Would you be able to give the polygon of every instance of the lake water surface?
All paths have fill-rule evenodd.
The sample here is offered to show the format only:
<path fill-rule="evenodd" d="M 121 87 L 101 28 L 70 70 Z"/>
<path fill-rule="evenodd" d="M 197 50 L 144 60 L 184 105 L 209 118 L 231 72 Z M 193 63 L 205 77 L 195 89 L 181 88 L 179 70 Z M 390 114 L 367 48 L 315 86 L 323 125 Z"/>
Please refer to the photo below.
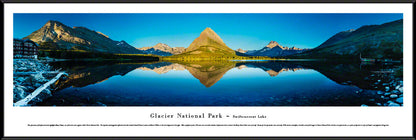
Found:
<path fill-rule="evenodd" d="M 140 106 L 350 106 L 373 105 L 382 100 L 370 84 L 374 82 L 363 79 L 374 70 L 393 66 L 364 65 L 357 63 L 333 63 L 317 61 L 307 62 L 248 61 L 244 62 L 236 61 L 178 62 L 124 62 L 102 61 L 64 61 L 49 63 L 55 68 L 61 68 L 69 74 L 68 79 L 61 82 L 53 96 L 37 104 L 41 106 Z"/>

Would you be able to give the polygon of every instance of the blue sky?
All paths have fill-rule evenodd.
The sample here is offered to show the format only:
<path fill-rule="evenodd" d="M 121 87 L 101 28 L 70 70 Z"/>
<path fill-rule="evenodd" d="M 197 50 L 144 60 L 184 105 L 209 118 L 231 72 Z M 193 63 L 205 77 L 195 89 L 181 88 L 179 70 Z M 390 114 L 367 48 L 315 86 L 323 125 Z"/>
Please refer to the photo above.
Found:
<path fill-rule="evenodd" d="M 198 13 L 193 14 L 181 13 L 169 13 L 167 14 L 157 13 L 137 14 L 133 13 L 87 14 L 88 13 L 40 14 L 34 13 L 28 14 L 21 13 L 14 14 L 13 35 L 14 38 L 22 38 L 39 29 L 49 20 L 57 20 L 70 27 L 79 26 L 87 27 L 92 30 L 99 31 L 107 35 L 112 39 L 118 41 L 124 40 L 135 47 L 153 46 L 160 42 L 167 44 L 172 47 L 188 47 L 195 38 L 207 27 L 212 28 L 224 41 L 230 48 L 235 49 L 241 48 L 250 50 L 259 49 L 267 45 L 271 40 L 276 41 L 281 45 L 290 47 L 295 46 L 301 48 L 315 48 L 335 34 L 341 31 L 352 29 L 356 29 L 364 25 L 380 24 L 404 18 L 402 13 L 370 13 L 366 14 L 362 13 L 353 14 L 333 13 L 326 14 L 294 13 L 255 13 L 251 14 L 241 13 L 233 13 L 229 14 L 219 13 L 208 14 Z"/>

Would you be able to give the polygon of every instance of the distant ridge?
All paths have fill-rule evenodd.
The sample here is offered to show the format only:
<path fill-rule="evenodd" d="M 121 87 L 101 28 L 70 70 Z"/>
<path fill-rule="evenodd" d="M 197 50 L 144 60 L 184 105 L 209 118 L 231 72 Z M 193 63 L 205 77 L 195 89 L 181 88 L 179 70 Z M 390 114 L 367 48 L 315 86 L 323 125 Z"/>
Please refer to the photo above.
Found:
<path fill-rule="evenodd" d="M 243 56 L 266 56 L 271 57 L 286 56 L 295 54 L 303 52 L 310 49 L 302 49 L 294 47 L 286 47 L 282 46 L 278 43 L 275 41 L 270 41 L 266 46 L 259 50 L 247 50 L 237 49 L 238 55 Z"/>
<path fill-rule="evenodd" d="M 159 43 L 154 46 L 150 47 L 147 47 L 137 48 L 147 54 L 151 54 L 163 56 L 169 56 L 179 54 L 184 52 L 185 50 L 185 48 L 183 47 L 171 47 L 166 44 L 162 43 Z"/>

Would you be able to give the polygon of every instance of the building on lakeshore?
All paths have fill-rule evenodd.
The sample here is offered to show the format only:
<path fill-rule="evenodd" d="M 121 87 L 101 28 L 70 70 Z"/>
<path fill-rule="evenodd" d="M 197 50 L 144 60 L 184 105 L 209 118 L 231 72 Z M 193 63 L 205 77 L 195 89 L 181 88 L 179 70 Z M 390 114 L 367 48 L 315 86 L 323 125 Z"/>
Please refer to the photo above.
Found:
<path fill-rule="evenodd" d="M 17 38 L 13 39 L 13 58 L 20 58 L 33 59 L 37 59 L 38 51 L 38 44 L 28 39 L 15 39 Z"/>

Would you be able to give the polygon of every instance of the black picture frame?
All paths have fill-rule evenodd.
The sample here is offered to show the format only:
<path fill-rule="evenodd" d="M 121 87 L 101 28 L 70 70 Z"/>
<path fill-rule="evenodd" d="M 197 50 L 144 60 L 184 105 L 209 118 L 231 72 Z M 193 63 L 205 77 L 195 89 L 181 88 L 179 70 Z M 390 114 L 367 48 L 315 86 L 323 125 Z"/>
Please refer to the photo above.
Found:
<path fill-rule="evenodd" d="M 5 111 L 4 106 L 1 108 L 3 109 L 2 114 L 3 118 L 1 123 L 3 128 L 2 135 L 2 140 L 21 140 L 25 139 L 36 140 L 55 140 L 59 139 L 68 140 L 75 139 L 90 140 L 123 139 L 127 140 L 140 139 L 165 140 L 163 139 L 182 140 L 209 139 L 216 139 L 220 140 L 225 139 L 231 139 L 229 140 L 239 139 L 250 140 L 248 139 L 259 140 L 279 139 L 290 140 L 321 140 L 334 139 L 347 140 L 351 139 L 374 140 L 411 140 L 415 139 L 414 124 L 413 125 L 413 137 L 4 137 L 4 117 Z M 310 4 L 317 3 L 411 3 L 413 12 L 414 12 L 414 0 L 336 0 L 338 1 L 332 0 L 197 0 L 140 0 L 62 0 L 58 2 L 58 3 L 304 3 Z M 56 3 L 58 1 L 52 0 L 2 0 L 2 6 L 1 6 L 3 13 L 4 13 L 4 5 L 10 3 Z M 4 61 L 8 61 L 4 59 L 4 54 L 5 52 L 3 47 L 2 52 L 3 57 L 2 66 L 2 70 L 3 74 L 2 77 L 3 81 L 7 79 L 4 79 Z M 2 30 L 4 34 L 4 14 L 2 13 L 3 26 Z M 1 99 L 2 105 L 4 105 L 4 100 L 2 95 Z M 415 106 L 413 103 L 413 110 L 412 115 L 414 112 Z M 1 84 L 3 90 L 4 92 L 4 86 L 5 85 Z M 414 25 L 412 33 L 414 37 Z M 413 101 L 415 101 L 415 97 L 413 95 Z M 415 53 L 415 49 L 413 49 L 413 54 Z M 413 66 L 415 61 L 413 57 Z M 414 123 L 414 121 L 414 114 L 412 117 Z M 4 41 L 2 38 L 2 42 L 4 45 Z M 414 14 L 413 17 L 414 20 Z"/>

